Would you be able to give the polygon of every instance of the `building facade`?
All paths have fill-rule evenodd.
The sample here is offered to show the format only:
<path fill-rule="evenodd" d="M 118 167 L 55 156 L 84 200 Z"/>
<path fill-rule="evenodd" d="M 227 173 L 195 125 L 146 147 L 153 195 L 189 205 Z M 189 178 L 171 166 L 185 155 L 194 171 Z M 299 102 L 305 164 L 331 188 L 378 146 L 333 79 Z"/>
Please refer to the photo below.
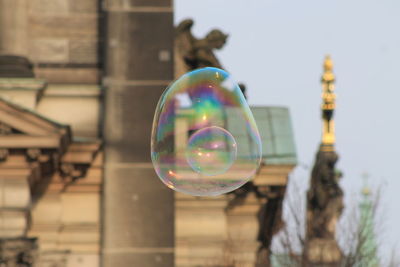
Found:
<path fill-rule="evenodd" d="M 252 107 L 263 141 L 263 163 L 250 188 L 240 193 L 211 198 L 192 197 L 171 191 L 158 180 L 150 162 L 150 133 L 154 110 L 160 94 L 174 78 L 173 47 L 174 42 L 173 3 L 168 0 L 51 0 L 0 0 L 0 233 L 2 252 L 1 259 L 5 266 L 69 266 L 122 266 L 154 267 L 179 266 L 254 266 L 259 261 L 257 252 L 261 244 L 268 244 L 281 223 L 281 206 L 289 173 L 297 163 L 288 108 L 278 107 Z M 262 210 L 271 216 L 260 215 Z"/>

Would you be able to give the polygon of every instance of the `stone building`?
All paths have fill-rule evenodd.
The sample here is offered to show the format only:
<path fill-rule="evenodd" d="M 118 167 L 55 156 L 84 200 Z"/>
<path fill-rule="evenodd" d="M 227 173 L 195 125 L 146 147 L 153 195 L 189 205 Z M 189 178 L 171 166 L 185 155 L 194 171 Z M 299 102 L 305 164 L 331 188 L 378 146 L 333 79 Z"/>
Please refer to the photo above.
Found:
<path fill-rule="evenodd" d="M 255 266 L 260 241 L 266 245 L 281 223 L 280 210 L 288 175 L 297 162 L 288 108 L 281 107 L 252 107 L 262 137 L 264 153 L 262 165 L 251 186 L 238 193 L 214 198 L 198 198 L 175 193 L 164 186 L 157 178 L 150 162 L 150 133 L 154 110 L 160 94 L 174 78 L 173 47 L 174 40 L 173 5 L 172 0 L 0 0 L 0 232 L 1 264 L 8 266 L 86 266 L 136 266 L 140 267 L 195 266 Z M 269 214 L 258 219 L 260 209 Z"/>

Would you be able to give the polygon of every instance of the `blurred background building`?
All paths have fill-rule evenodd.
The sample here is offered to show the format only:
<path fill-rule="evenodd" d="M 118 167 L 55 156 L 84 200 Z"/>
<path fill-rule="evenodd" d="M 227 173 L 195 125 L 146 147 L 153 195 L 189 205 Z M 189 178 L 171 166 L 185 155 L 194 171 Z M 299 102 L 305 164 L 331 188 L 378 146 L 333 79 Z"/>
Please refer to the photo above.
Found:
<path fill-rule="evenodd" d="M 174 78 L 174 66 L 181 67 L 179 51 L 174 45 L 173 4 L 171 0 L 51 0 L 0 0 L 0 233 L 1 263 L 5 266 L 100 266 L 137 267 L 200 266 L 266 266 L 268 259 L 268 250 L 273 236 L 282 226 L 281 211 L 288 175 L 297 162 L 289 111 L 284 107 L 251 107 L 262 137 L 264 154 L 261 168 L 252 182 L 232 194 L 211 198 L 192 197 L 171 191 L 158 180 L 150 162 L 150 133 L 155 106 L 162 92 Z M 211 53 L 215 46 L 201 45 Z"/>

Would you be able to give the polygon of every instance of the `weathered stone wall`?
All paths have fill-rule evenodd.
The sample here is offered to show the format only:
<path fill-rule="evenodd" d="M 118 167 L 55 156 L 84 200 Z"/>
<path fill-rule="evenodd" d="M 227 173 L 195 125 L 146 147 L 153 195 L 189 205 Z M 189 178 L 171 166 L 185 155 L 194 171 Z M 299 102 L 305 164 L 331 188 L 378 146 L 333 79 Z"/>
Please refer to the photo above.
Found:
<path fill-rule="evenodd" d="M 102 118 L 102 95 L 103 91 L 101 87 L 95 84 L 91 85 L 73 84 L 75 85 L 58 85 L 50 84 L 43 94 L 37 106 L 37 110 L 40 114 L 59 122 L 70 125 L 75 136 L 82 137 L 98 138 L 100 135 L 100 125 Z"/>
<path fill-rule="evenodd" d="M 0 203 L 1 238 L 26 236 L 38 238 L 39 252 L 39 267 L 56 266 L 73 266 L 98 267 L 100 263 L 100 253 L 101 227 L 100 212 L 103 156 L 97 152 L 98 146 L 96 139 L 101 135 L 100 130 L 102 104 L 101 100 L 102 94 L 99 76 L 99 0 L 0 0 L 0 54 L 25 56 L 32 62 L 37 79 L 3 79 L 0 86 L 1 96 L 26 108 L 34 110 L 40 114 L 59 123 L 71 125 L 74 137 L 88 137 L 97 147 L 93 149 L 82 144 L 76 145 L 63 158 L 67 165 L 91 165 L 84 178 L 71 182 L 57 172 L 53 174 L 49 183 L 49 177 L 35 177 L 39 180 L 43 179 L 43 186 L 46 190 L 39 196 L 30 196 L 34 193 L 27 177 L 3 177 L 10 172 L 10 168 L 17 168 L 14 155 L 0 165 L 0 188 L 0 195 L 6 196 L 7 202 Z M 24 200 L 29 197 L 24 207 L 15 205 L 15 199 Z M 31 168 L 31 164 L 23 156 L 18 162 Z"/>
<path fill-rule="evenodd" d="M 65 184 L 65 179 L 58 174 L 54 175 L 44 194 L 31 210 L 31 225 L 28 234 L 31 237 L 37 237 L 40 248 L 39 267 L 48 267 L 52 266 L 69 267 L 76 267 L 80 266 L 91 267 L 96 267 L 100 266 L 100 247 L 101 233 L 100 229 L 101 225 L 100 216 L 100 194 L 102 179 L 102 155 L 100 152 L 94 160 L 85 177 L 70 184 Z M 66 157 L 83 156 L 80 152 L 79 155 L 67 154 Z"/>
<path fill-rule="evenodd" d="M 97 0 L 0 0 L 0 54 L 12 54 L 26 56 L 34 63 L 37 76 L 55 83 L 97 83 L 99 79 L 98 65 L 99 61 L 99 42 L 98 33 L 99 17 Z"/>

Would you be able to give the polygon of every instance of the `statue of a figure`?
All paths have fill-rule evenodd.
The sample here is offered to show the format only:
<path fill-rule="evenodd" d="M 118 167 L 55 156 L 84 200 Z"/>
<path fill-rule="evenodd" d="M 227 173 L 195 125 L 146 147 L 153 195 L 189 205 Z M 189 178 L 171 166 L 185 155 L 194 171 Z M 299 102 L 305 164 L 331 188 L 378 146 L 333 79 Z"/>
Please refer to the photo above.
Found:
<path fill-rule="evenodd" d="M 338 181 L 340 177 L 335 170 L 335 165 L 338 159 L 338 156 L 335 151 L 325 151 L 321 149 L 317 152 L 316 161 L 312 171 L 310 188 L 307 194 L 307 225 L 306 240 L 307 244 L 306 253 L 306 257 L 312 262 L 319 261 L 324 262 L 328 257 L 328 253 L 332 255 L 328 258 L 334 261 L 340 260 L 341 254 L 340 250 L 335 240 L 335 234 L 336 226 L 343 209 L 343 192 L 339 185 Z"/>
<path fill-rule="evenodd" d="M 337 154 L 333 151 L 323 151 L 319 150 L 316 157 L 316 162 L 312 171 L 311 182 L 311 188 L 307 194 L 308 207 L 307 208 L 308 212 L 312 212 L 314 214 L 312 220 L 309 221 L 307 232 L 309 237 L 313 237 L 335 239 L 335 227 L 337 219 L 340 217 L 343 207 L 343 192 L 338 183 L 338 177 L 335 171 L 335 165 L 338 159 Z"/>
<path fill-rule="evenodd" d="M 191 29 L 194 23 L 192 19 L 186 19 L 179 24 L 176 28 L 175 45 L 175 77 L 179 77 L 187 72 L 198 68 L 211 67 L 223 68 L 212 50 L 216 49 L 221 49 L 226 42 L 228 35 L 217 29 L 211 31 L 202 39 L 198 39 L 192 35 Z"/>

